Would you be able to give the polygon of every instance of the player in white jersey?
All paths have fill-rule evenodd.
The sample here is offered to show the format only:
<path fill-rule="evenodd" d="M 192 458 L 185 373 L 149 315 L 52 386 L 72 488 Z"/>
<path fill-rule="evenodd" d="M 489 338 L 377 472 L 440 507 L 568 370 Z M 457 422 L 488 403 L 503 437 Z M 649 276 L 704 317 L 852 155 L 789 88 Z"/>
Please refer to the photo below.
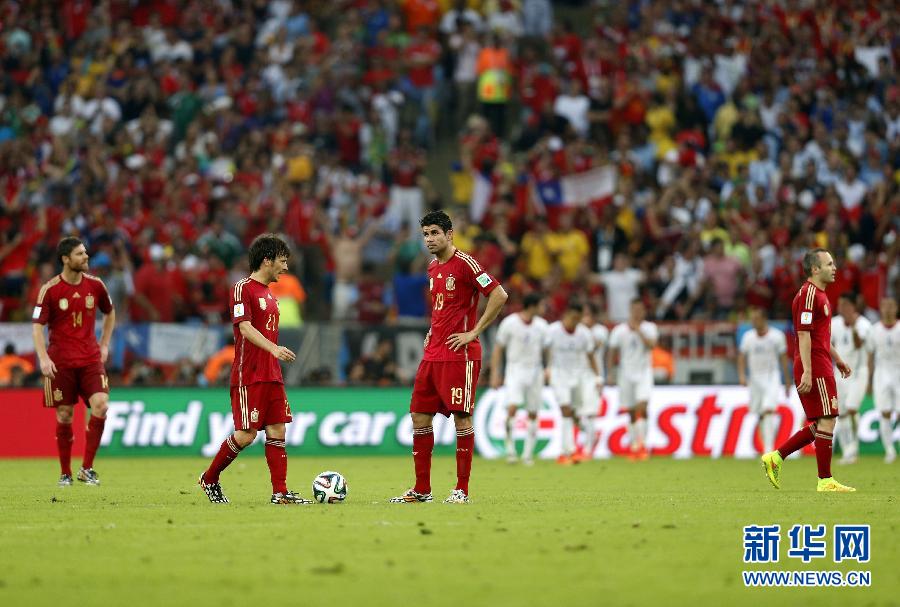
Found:
<path fill-rule="evenodd" d="M 592 355 L 594 343 L 590 330 L 579 322 L 582 316 L 581 307 L 570 303 L 561 320 L 550 325 L 545 338 L 545 348 L 549 362 L 548 366 L 549 382 L 560 407 L 562 416 L 561 431 L 561 453 L 557 462 L 566 466 L 578 462 L 573 458 L 574 450 L 574 421 L 576 409 L 580 414 L 585 406 L 584 400 L 585 384 L 594 382 L 598 371 Z M 596 408 L 596 402 L 591 404 Z"/>
<path fill-rule="evenodd" d="M 763 454 L 773 450 L 778 427 L 776 411 L 780 399 L 785 398 L 790 394 L 791 378 L 788 368 L 786 336 L 781 330 L 769 326 L 764 310 L 754 306 L 749 313 L 753 328 L 744 333 L 739 344 L 737 362 L 739 381 L 740 385 L 749 386 L 750 410 L 759 417 L 757 428 L 763 444 Z M 746 372 L 749 367 L 749 382 Z"/>
<path fill-rule="evenodd" d="M 646 310 L 643 302 L 637 298 L 630 303 L 629 320 L 616 326 L 610 334 L 606 368 L 611 369 L 617 352 L 620 363 L 617 372 L 617 384 L 619 388 L 619 399 L 622 406 L 629 411 L 630 418 L 629 429 L 631 457 L 635 459 L 648 459 L 649 453 L 646 447 L 647 423 L 647 407 L 654 384 L 652 366 L 652 351 L 658 341 L 658 327 L 653 323 L 645 320 Z"/>
<path fill-rule="evenodd" d="M 596 435 L 595 422 L 605 382 L 605 358 L 606 350 L 609 339 L 609 331 L 606 326 L 599 322 L 599 312 L 596 307 L 589 305 L 585 307 L 581 323 L 590 329 L 594 342 L 594 349 L 592 354 L 598 371 L 593 382 L 586 382 L 585 388 L 583 414 L 579 416 L 579 425 L 581 430 L 582 442 L 580 454 L 576 450 L 576 459 L 591 459 L 596 446 Z"/>
<path fill-rule="evenodd" d="M 869 378 L 868 357 L 865 346 L 872 324 L 868 319 L 859 313 L 855 304 L 856 298 L 855 294 L 845 293 L 838 298 L 838 314 L 832 318 L 831 337 L 831 344 L 854 372 L 848 379 L 839 374 L 835 374 L 839 407 L 839 418 L 834 435 L 840 445 L 842 454 L 841 463 L 847 464 L 855 462 L 859 451 L 857 431 L 857 418 L 859 409 L 866 392 Z"/>
<path fill-rule="evenodd" d="M 892 463 L 896 457 L 893 434 L 892 414 L 900 409 L 900 325 L 897 321 L 897 300 L 891 297 L 886 297 L 880 303 L 881 320 L 872 327 L 866 345 L 869 355 L 869 366 L 872 373 L 871 384 L 875 409 L 881 413 L 880 428 L 881 439 L 885 450 L 885 463 Z"/>
<path fill-rule="evenodd" d="M 533 456 L 536 440 L 538 414 L 542 401 L 543 377 L 543 353 L 544 337 L 549 324 L 542 318 L 543 298 L 538 294 L 529 294 L 524 298 L 522 311 L 507 316 L 499 325 L 491 358 L 491 387 L 496 389 L 504 385 L 508 406 L 505 442 L 507 460 L 512 463 L 518 460 L 512 437 L 513 424 L 517 409 L 525 407 L 529 418 L 527 435 L 522 456 L 523 462 L 527 465 L 533 464 Z M 505 357 L 505 368 L 502 377 L 500 372 Z"/>

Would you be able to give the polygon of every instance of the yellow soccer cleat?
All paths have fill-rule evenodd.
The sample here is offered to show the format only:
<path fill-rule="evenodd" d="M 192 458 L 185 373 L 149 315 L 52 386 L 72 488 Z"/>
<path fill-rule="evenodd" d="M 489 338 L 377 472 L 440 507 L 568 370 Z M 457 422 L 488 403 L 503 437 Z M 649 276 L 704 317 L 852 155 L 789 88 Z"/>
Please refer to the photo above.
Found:
<path fill-rule="evenodd" d="M 855 488 L 844 485 L 831 478 L 818 479 L 817 490 L 819 492 L 856 492 Z"/>
<path fill-rule="evenodd" d="M 780 489 L 780 479 L 779 481 L 780 470 L 783 460 L 778 451 L 777 450 L 762 455 L 761 458 L 765 473 L 768 479 L 776 489 Z"/>

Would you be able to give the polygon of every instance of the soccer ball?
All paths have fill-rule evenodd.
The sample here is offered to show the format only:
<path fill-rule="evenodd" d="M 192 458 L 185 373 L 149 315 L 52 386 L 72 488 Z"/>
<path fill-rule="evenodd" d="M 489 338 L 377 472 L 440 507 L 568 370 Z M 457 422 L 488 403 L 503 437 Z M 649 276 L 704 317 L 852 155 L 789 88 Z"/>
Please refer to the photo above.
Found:
<path fill-rule="evenodd" d="M 312 484 L 312 492 L 315 500 L 321 503 L 339 503 L 345 500 L 348 492 L 348 488 L 346 480 L 340 473 L 332 471 L 325 471 L 316 476 Z"/>

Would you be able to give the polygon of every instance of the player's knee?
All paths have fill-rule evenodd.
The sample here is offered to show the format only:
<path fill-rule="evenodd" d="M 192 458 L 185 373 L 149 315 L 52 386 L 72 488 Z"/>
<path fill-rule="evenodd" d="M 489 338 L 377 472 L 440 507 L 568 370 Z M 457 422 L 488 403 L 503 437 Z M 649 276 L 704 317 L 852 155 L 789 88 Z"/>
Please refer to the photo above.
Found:
<path fill-rule="evenodd" d="M 460 413 L 454 412 L 454 420 L 455 426 L 457 430 L 467 429 L 473 426 L 472 416 L 470 414 Z"/>
<path fill-rule="evenodd" d="M 431 426 L 433 417 L 432 415 L 420 413 L 411 413 L 411 417 L 414 429 L 426 428 Z"/>
<path fill-rule="evenodd" d="M 256 429 L 251 428 L 246 430 L 239 430 L 235 431 L 234 436 L 235 440 L 241 448 L 243 448 L 251 444 L 255 440 L 257 433 Z"/>
<path fill-rule="evenodd" d="M 284 440 L 286 435 L 286 428 L 285 424 L 274 424 L 266 427 L 265 433 L 267 439 L 280 440 Z"/>
<path fill-rule="evenodd" d="M 884 420 L 890 421 L 891 417 L 891 412 L 889 411 L 883 411 L 881 414 L 881 415 Z"/>
<path fill-rule="evenodd" d="M 510 405 L 507 409 L 507 413 L 509 418 L 513 418 L 516 414 L 518 408 L 514 405 Z"/>
<path fill-rule="evenodd" d="M 58 407 L 56 413 L 56 418 L 58 423 L 65 424 L 71 424 L 73 416 L 73 411 L 71 407 Z"/>

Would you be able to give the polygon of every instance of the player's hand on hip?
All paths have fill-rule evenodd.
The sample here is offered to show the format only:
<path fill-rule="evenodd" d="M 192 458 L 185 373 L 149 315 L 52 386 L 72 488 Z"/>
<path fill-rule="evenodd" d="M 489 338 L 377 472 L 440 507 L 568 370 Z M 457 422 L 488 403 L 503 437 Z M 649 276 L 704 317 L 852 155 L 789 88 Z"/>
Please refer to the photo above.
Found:
<path fill-rule="evenodd" d="M 462 333 L 456 333 L 449 336 L 446 343 L 451 350 L 456 351 L 467 344 L 475 340 L 477 336 L 472 332 L 466 332 Z"/>
<path fill-rule="evenodd" d="M 801 380 L 797 387 L 798 393 L 804 394 L 810 391 L 812 387 L 812 383 L 811 372 L 806 371 L 801 375 Z"/>
<path fill-rule="evenodd" d="M 841 374 L 843 378 L 847 378 L 851 376 L 852 371 L 850 367 L 844 362 L 842 361 L 836 364 L 836 365 Z"/>
<path fill-rule="evenodd" d="M 40 361 L 40 366 L 42 375 L 54 380 L 57 369 L 54 363 L 49 357 L 45 360 Z"/>
<path fill-rule="evenodd" d="M 296 354 L 289 349 L 283 346 L 276 346 L 272 354 L 279 360 L 289 362 L 293 362 L 296 358 Z"/>
<path fill-rule="evenodd" d="M 109 345 L 101 345 L 100 348 L 101 363 L 104 364 L 107 362 L 109 354 Z"/>

